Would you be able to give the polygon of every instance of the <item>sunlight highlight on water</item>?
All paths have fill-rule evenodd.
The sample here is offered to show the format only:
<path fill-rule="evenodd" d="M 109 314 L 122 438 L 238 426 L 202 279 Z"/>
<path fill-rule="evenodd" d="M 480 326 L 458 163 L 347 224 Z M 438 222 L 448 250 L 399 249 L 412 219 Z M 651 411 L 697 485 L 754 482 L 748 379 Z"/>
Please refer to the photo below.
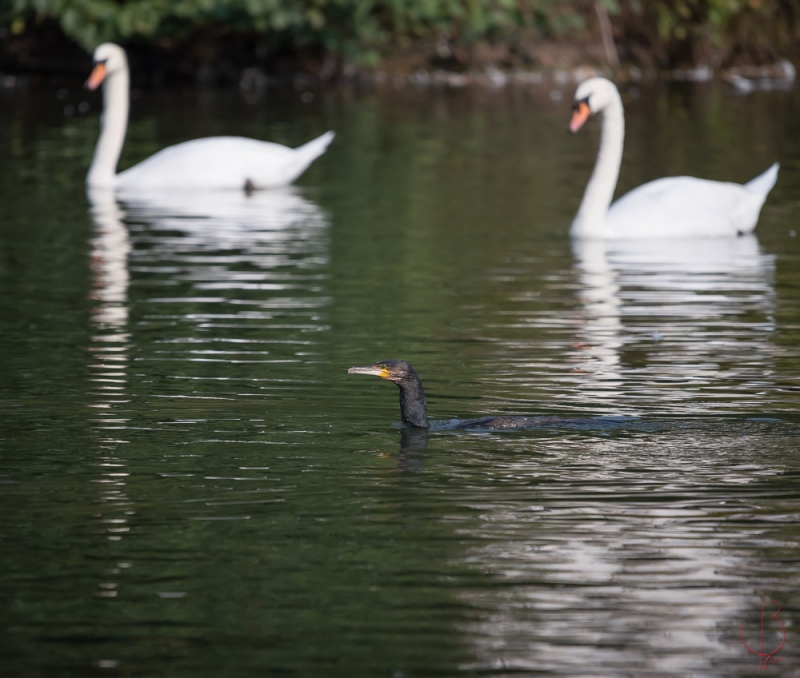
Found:
<path fill-rule="evenodd" d="M 91 155 L 97 120 L 26 118 L 35 135 L 8 126 L 4 143 L 22 149 L 0 173 L 10 217 L 0 232 L 1 341 L 9 369 L 0 389 L 4 411 L 0 505 L 4 554 L 0 591 L 9 602 L 2 629 L 9 642 L 0 658 L 17 675 L 85 675 L 94 669 L 130 675 L 377 675 L 748 676 L 759 668 L 738 637 L 758 638 L 761 589 L 780 604 L 789 630 L 797 626 L 800 337 L 796 170 L 785 156 L 796 153 L 792 121 L 775 114 L 795 93 L 759 93 L 746 100 L 718 90 L 668 88 L 629 101 L 629 145 L 621 181 L 636 185 L 655 171 L 745 178 L 778 157 L 785 165 L 755 236 L 726 241 L 615 243 L 569 241 L 567 229 L 595 155 L 590 130 L 579 146 L 562 132 L 569 106 L 535 90 L 382 93 L 320 97 L 313 110 L 277 96 L 266 108 L 206 92 L 201 114 L 177 96 L 145 93 L 132 118 L 130 159 L 173 141 L 234 127 L 249 135 L 293 143 L 331 126 L 338 138 L 298 187 L 274 192 L 84 196 L 83 178 L 63 168 L 59 181 L 28 187 L 40 163 Z M 348 376 L 346 368 L 392 357 L 411 360 L 425 383 L 430 419 L 437 421 L 505 414 L 562 416 L 556 425 L 515 432 L 400 429 L 396 386 L 375 378 Z M 790 143 L 753 127 L 767 110 Z M 797 664 L 800 647 L 790 636 L 782 652 L 786 667 Z M 731 136 L 745 141 L 722 157 L 713 153 Z"/>

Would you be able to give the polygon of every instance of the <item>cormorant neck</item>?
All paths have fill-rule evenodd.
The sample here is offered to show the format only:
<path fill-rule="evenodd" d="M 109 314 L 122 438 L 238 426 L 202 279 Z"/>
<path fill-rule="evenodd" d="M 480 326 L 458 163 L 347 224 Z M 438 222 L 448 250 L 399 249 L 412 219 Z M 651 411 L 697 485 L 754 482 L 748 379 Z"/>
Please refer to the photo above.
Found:
<path fill-rule="evenodd" d="M 402 381 L 396 382 L 400 390 L 399 400 L 400 404 L 402 422 L 408 425 L 423 428 L 428 428 L 426 398 L 424 389 L 420 379 L 412 369 L 411 371 Z"/>

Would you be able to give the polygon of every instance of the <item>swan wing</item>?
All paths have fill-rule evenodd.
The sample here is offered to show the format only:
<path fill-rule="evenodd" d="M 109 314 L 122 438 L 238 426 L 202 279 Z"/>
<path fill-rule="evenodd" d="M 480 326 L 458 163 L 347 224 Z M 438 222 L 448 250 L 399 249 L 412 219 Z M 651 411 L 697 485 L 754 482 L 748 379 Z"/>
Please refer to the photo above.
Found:
<path fill-rule="evenodd" d="M 606 224 L 606 237 L 621 238 L 729 237 L 752 232 L 756 225 L 762 205 L 777 176 L 777 164 L 746 185 L 687 177 L 671 177 L 657 180 L 638 187 L 621 198 L 609 208 Z"/>
<path fill-rule="evenodd" d="M 213 137 L 194 140 L 168 147 L 117 176 L 117 187 L 124 192 L 179 190 L 243 190 L 248 183 L 256 188 L 267 188 L 287 185 L 296 179 L 325 149 L 334 135 L 329 132 L 296 150 L 279 144 L 238 137 Z"/>

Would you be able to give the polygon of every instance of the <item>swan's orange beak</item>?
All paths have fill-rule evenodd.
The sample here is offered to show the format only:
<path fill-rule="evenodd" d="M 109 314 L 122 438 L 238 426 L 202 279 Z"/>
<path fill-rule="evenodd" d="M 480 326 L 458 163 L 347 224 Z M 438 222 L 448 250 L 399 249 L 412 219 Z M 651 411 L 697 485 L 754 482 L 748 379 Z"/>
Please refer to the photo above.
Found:
<path fill-rule="evenodd" d="M 577 132 L 591 115 L 591 111 L 587 102 L 585 101 L 580 101 L 575 106 L 569 128 L 569 132 L 573 133 Z"/>
<path fill-rule="evenodd" d="M 100 62 L 95 65 L 90 75 L 85 84 L 85 87 L 90 90 L 94 90 L 98 88 L 106 77 L 106 67 L 104 63 Z"/>

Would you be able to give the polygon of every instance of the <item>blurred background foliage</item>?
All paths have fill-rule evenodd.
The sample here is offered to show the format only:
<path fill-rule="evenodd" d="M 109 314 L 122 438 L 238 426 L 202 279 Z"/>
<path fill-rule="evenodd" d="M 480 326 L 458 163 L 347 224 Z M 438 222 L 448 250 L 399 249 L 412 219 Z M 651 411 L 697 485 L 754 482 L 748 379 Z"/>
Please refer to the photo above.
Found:
<path fill-rule="evenodd" d="M 89 52 L 100 42 L 111 40 L 142 50 L 178 54 L 189 63 L 197 65 L 224 58 L 258 65 L 279 54 L 304 62 L 305 69 L 335 59 L 338 68 L 393 63 L 396 68 L 443 67 L 456 69 L 491 64 L 501 67 L 554 65 L 558 62 L 602 60 L 602 51 L 590 49 L 600 40 L 601 13 L 610 18 L 616 46 L 623 61 L 662 68 L 703 63 L 714 67 L 739 62 L 759 63 L 797 55 L 800 0 L 0 0 L 0 24 L 4 46 L 24 44 L 29 53 L 44 34 L 60 36 Z"/>

